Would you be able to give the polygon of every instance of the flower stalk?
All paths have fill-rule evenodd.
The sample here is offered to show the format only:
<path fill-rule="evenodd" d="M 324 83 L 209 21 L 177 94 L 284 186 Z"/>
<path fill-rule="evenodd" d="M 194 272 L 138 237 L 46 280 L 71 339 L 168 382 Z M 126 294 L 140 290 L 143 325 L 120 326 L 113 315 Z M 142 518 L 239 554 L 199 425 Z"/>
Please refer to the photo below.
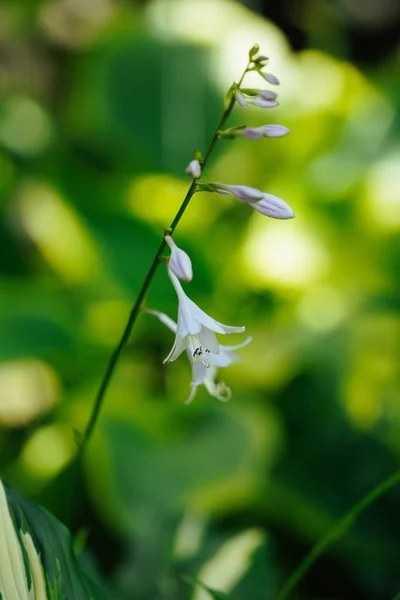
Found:
<path fill-rule="evenodd" d="M 91 437 L 100 414 L 103 402 L 108 388 L 123 349 L 128 341 L 139 314 L 146 295 L 159 266 L 167 243 L 163 237 L 131 311 L 120 340 L 111 355 L 94 401 L 93 408 L 85 429 L 83 433 L 78 455 L 78 459 L 82 456 L 87 444 Z M 201 162 L 201 170 L 203 171 L 217 143 L 220 138 L 219 133 L 225 126 L 235 104 L 235 94 L 231 91 L 240 87 L 246 74 L 250 69 L 252 62 L 251 57 L 238 83 L 232 85 L 228 93 L 227 100 L 223 114 L 210 142 L 207 152 Z M 197 178 L 194 177 L 180 207 L 167 231 L 169 235 L 173 234 L 191 200 L 192 197 L 197 190 Z"/>

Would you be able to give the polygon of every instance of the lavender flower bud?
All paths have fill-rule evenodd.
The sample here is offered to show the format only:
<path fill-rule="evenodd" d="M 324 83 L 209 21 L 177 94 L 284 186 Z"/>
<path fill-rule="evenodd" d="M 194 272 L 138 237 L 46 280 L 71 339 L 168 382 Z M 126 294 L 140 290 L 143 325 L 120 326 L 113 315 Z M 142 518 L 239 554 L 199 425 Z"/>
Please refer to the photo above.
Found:
<path fill-rule="evenodd" d="M 251 203 L 257 202 L 257 201 L 262 199 L 263 194 L 260 190 L 244 185 L 228 185 L 217 182 L 210 184 L 214 191 L 218 193 L 228 195 L 232 195 L 244 202 Z"/>
<path fill-rule="evenodd" d="M 235 94 L 235 98 L 237 102 L 240 106 L 245 107 L 247 106 L 247 100 L 244 95 L 243 95 L 239 89 L 236 89 Z"/>
<path fill-rule="evenodd" d="M 262 214 L 269 217 L 277 219 L 289 219 L 295 216 L 293 211 L 289 205 L 280 198 L 268 193 L 264 193 L 262 199 L 252 204 L 253 208 Z"/>
<path fill-rule="evenodd" d="M 273 125 L 266 125 L 259 127 L 255 128 L 251 128 L 247 127 L 241 130 L 239 134 L 245 137 L 250 140 L 259 139 L 263 137 L 275 138 L 282 137 L 290 133 L 290 130 L 284 126 L 272 124 Z"/>
<path fill-rule="evenodd" d="M 279 83 L 280 83 L 278 79 L 275 75 L 268 73 L 262 73 L 260 70 L 260 75 L 269 83 L 273 85 L 279 85 Z"/>
<path fill-rule="evenodd" d="M 277 93 L 269 90 L 260 90 L 259 93 L 260 97 L 266 100 L 275 100 L 277 97 Z"/>
<path fill-rule="evenodd" d="M 267 100 L 260 96 L 254 96 L 247 99 L 246 100 L 247 104 L 248 104 L 261 108 L 272 108 L 280 105 L 279 104 L 276 100 Z"/>
<path fill-rule="evenodd" d="M 174 240 L 169 236 L 169 235 L 165 236 L 165 240 L 171 250 L 171 254 L 168 265 L 168 269 L 179 279 L 185 282 L 191 281 L 193 277 L 192 264 L 189 256 L 175 244 Z"/>

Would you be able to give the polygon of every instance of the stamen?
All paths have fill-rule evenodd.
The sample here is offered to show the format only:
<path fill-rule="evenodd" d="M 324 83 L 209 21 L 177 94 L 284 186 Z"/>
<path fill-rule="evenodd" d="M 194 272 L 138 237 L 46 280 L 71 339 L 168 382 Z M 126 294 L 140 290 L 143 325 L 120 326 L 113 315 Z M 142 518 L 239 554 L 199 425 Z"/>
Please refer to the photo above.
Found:
<path fill-rule="evenodd" d="M 208 368 L 210 365 L 210 360 L 209 356 L 210 354 L 210 350 L 201 345 L 195 349 L 193 353 L 193 358 L 195 363 L 197 363 L 201 362 Z"/>
<path fill-rule="evenodd" d="M 206 366 L 208 369 L 210 366 L 210 350 L 206 348 L 204 348 L 204 353 L 202 358 L 202 362 L 204 366 Z"/>

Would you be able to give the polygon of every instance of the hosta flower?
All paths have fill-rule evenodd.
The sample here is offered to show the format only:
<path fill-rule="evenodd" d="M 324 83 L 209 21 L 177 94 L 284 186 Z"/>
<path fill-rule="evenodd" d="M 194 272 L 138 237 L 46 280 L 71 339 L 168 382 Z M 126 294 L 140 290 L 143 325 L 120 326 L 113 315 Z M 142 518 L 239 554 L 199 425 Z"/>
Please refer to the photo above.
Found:
<path fill-rule="evenodd" d="M 192 369 L 192 373 L 191 392 L 185 404 L 189 404 L 194 398 L 199 386 L 204 385 L 210 395 L 221 401 L 228 401 L 231 396 L 231 390 L 224 382 L 216 380 L 218 368 L 225 368 L 242 359 L 235 351 L 247 345 L 252 341 L 250 336 L 245 341 L 240 344 L 231 346 L 219 345 L 220 350 L 219 354 L 210 353 L 210 363 L 209 368 L 202 363 L 194 361 L 191 351 L 187 349 L 187 353 Z M 155 316 L 174 333 L 176 334 L 177 330 L 177 324 L 169 317 L 165 314 L 158 311 L 150 310 L 146 311 Z"/>
<path fill-rule="evenodd" d="M 216 378 L 218 368 L 225 368 L 242 359 L 235 351 L 249 344 L 252 338 L 248 337 L 245 341 L 239 344 L 230 346 L 220 345 L 220 351 L 218 355 L 210 353 L 210 365 L 208 369 L 201 363 L 192 363 L 192 373 L 191 392 L 185 403 L 187 404 L 191 403 L 195 396 L 199 386 L 204 385 L 210 395 L 221 401 L 227 401 L 232 397 L 231 389 L 222 381 L 217 381 Z"/>
<path fill-rule="evenodd" d="M 185 293 L 178 279 L 172 271 L 168 268 L 168 274 L 177 293 L 179 302 L 178 311 L 178 320 L 175 340 L 171 351 L 164 361 L 164 363 L 174 361 L 184 350 L 189 349 L 195 363 L 202 362 L 207 368 L 210 364 L 210 353 L 218 354 L 221 350 L 215 334 L 220 334 L 239 333 L 244 331 L 245 327 L 228 326 L 218 322 L 201 310 Z"/>
<path fill-rule="evenodd" d="M 201 167 L 200 162 L 196 159 L 195 159 L 190 162 L 186 168 L 186 172 L 194 178 L 196 178 L 200 177 L 201 173 Z"/>
<path fill-rule="evenodd" d="M 271 194 L 265 193 L 257 189 L 248 186 L 240 185 L 231 185 L 218 183 L 208 184 L 211 189 L 219 194 L 231 195 L 244 202 L 248 203 L 256 210 L 262 214 L 277 219 L 289 219 L 294 217 L 294 213 L 290 206 L 280 198 Z"/>
<path fill-rule="evenodd" d="M 171 250 L 170 258 L 168 264 L 168 268 L 181 280 L 187 282 L 191 281 L 193 276 L 192 266 L 190 258 L 184 251 L 177 246 L 170 235 L 165 236 L 165 240 Z"/>

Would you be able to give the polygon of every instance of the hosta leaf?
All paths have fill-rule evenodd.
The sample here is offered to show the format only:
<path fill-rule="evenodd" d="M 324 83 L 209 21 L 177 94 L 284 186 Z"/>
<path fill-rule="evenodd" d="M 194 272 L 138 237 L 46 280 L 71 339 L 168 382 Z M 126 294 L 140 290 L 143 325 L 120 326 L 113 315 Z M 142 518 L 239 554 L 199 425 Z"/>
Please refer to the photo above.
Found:
<path fill-rule="evenodd" d="M 182 579 L 194 587 L 199 586 L 207 592 L 213 600 L 231 600 L 231 597 L 226 593 L 207 586 L 201 581 L 187 576 L 182 577 Z"/>
<path fill-rule="evenodd" d="M 0 599 L 5 600 L 105 600 L 104 594 L 88 577 L 80 567 L 74 555 L 70 533 L 65 526 L 43 508 L 27 499 L 11 486 L 0 480 Z"/>

